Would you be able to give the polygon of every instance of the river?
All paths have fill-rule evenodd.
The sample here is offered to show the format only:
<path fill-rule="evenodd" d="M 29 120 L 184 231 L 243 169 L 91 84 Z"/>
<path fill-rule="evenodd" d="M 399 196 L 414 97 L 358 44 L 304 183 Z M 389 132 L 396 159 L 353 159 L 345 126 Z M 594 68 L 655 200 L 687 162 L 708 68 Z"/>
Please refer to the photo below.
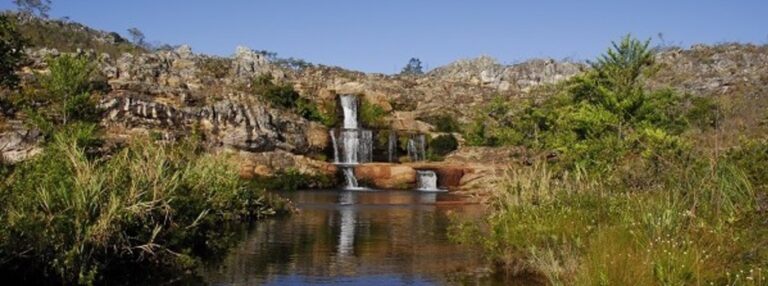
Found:
<path fill-rule="evenodd" d="M 483 213 L 481 205 L 464 203 L 459 197 L 445 193 L 428 193 L 409 191 L 323 191 L 313 190 L 279 194 L 294 202 L 299 212 L 291 215 L 263 220 L 244 233 L 241 241 L 221 262 L 206 267 L 203 272 L 206 282 L 215 285 L 417 285 L 471 284 L 484 285 L 504 284 L 488 275 L 487 266 L 483 262 L 480 250 L 470 246 L 457 244 L 449 239 L 448 230 L 456 217 L 463 220 L 480 219 Z"/>

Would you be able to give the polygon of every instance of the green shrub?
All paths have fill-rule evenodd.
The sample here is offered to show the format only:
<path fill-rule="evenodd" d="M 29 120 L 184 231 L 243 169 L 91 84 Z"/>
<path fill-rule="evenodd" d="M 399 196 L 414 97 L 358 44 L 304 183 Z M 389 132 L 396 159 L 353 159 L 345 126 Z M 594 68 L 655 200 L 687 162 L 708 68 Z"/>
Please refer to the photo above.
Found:
<path fill-rule="evenodd" d="M 445 114 L 438 115 L 429 117 L 422 119 L 426 122 L 436 127 L 436 131 L 445 133 L 460 132 L 460 125 L 457 121 L 454 116 Z"/>
<path fill-rule="evenodd" d="M 768 139 L 760 139 L 746 140 L 739 146 L 729 151 L 727 155 L 728 159 L 734 162 L 737 166 L 743 170 L 756 189 L 768 196 L 768 172 L 766 172 L 766 162 L 768 162 Z"/>
<path fill-rule="evenodd" d="M 8 186 L 4 212 L 0 219 L 0 235 L 4 236 L 0 244 L 0 269 L 5 277 L 18 277 L 31 283 L 90 284 L 102 281 L 106 270 L 115 265 L 147 265 L 185 269 L 193 268 L 204 251 L 221 251 L 227 247 L 211 237 L 221 237 L 221 224 L 227 221 L 254 218 L 275 213 L 270 198 L 264 196 L 263 190 L 249 187 L 248 183 L 239 179 L 236 164 L 226 156 L 198 153 L 196 142 L 183 142 L 176 145 L 159 145 L 147 139 L 137 139 L 126 148 L 106 158 L 90 159 L 87 150 L 97 138 L 92 126 L 69 126 L 54 134 L 52 141 L 40 155 L 17 166 L 5 181 Z"/>
<path fill-rule="evenodd" d="M 384 119 L 386 113 L 382 107 L 367 100 L 363 99 L 361 102 L 359 110 L 359 118 L 362 125 L 366 127 L 373 128 L 384 128 L 387 124 Z"/>
<path fill-rule="evenodd" d="M 273 78 L 271 74 L 265 74 L 256 77 L 251 84 L 251 91 L 256 94 L 264 98 L 268 102 L 275 106 L 290 109 L 296 107 L 299 96 L 298 92 L 296 92 L 290 84 L 277 84 L 273 83 Z"/>
<path fill-rule="evenodd" d="M 315 121 L 321 123 L 327 127 L 333 127 L 337 123 L 337 119 L 336 110 L 335 104 L 330 104 L 327 106 L 319 106 L 313 102 L 307 99 L 303 98 L 299 98 L 296 105 L 296 113 L 305 118 L 311 121 Z"/>
<path fill-rule="evenodd" d="M 458 148 L 458 142 L 456 138 L 451 134 L 444 134 L 431 139 L 428 144 L 428 156 L 433 160 L 438 160 Z"/>
<path fill-rule="evenodd" d="M 0 86 L 8 88 L 15 88 L 19 81 L 19 79 L 16 73 L 20 67 L 24 58 L 24 49 L 25 41 L 19 33 L 15 24 L 11 21 L 7 15 L 0 15 Z"/>
<path fill-rule="evenodd" d="M 48 64 L 50 72 L 42 76 L 40 80 L 42 87 L 47 95 L 49 102 L 54 110 L 58 110 L 58 117 L 63 124 L 67 124 L 71 120 L 94 120 L 98 119 L 98 111 L 96 107 L 96 100 L 91 96 L 92 87 L 91 80 L 95 70 L 93 63 L 83 55 L 75 56 L 65 54 L 48 60 Z"/>

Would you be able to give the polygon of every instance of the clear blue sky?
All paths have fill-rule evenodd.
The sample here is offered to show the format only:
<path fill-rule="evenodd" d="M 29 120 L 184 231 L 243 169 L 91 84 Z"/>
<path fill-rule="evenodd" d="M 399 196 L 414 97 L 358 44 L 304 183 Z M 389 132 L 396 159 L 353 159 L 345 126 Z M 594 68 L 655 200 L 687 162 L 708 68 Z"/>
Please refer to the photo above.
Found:
<path fill-rule="evenodd" d="M 121 1 L 89 0 L 53 0 L 51 14 L 55 18 L 67 16 L 73 20 L 100 29 L 127 34 L 126 29 L 136 27 L 144 32 L 148 40 L 172 44 L 190 44 L 195 52 L 230 56 L 237 45 L 274 51 L 283 57 L 299 57 L 312 62 L 338 66 L 369 72 L 395 73 L 412 57 L 419 57 L 429 69 L 463 58 L 489 54 L 506 64 L 537 57 L 589 59 L 604 51 L 610 43 L 628 32 L 645 39 L 662 33 L 668 43 L 686 46 L 695 43 L 741 42 L 768 43 L 768 0 L 732 1 L 691 0 L 609 1 L 493 1 L 480 0 L 454 1 L 383 0 L 379 1 L 351 0 L 294 0 L 272 1 L 225 0 L 213 1 L 191 0 L 139 0 Z M 0 9 L 12 9 L 11 0 L 1 0 Z"/>

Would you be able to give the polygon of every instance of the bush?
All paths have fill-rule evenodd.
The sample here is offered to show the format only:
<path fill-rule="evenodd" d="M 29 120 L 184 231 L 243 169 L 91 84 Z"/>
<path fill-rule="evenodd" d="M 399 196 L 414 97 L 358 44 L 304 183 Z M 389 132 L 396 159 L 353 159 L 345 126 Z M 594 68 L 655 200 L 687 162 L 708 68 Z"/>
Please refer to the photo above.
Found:
<path fill-rule="evenodd" d="M 436 131 L 445 133 L 460 132 L 460 125 L 455 118 L 456 117 L 446 114 L 442 114 L 434 116 L 425 118 L 423 120 L 428 123 L 436 127 Z"/>
<path fill-rule="evenodd" d="M 49 69 L 49 73 L 41 77 L 41 85 L 49 97 L 48 99 L 59 112 L 60 119 L 63 124 L 67 124 L 70 119 L 75 120 L 92 120 L 96 119 L 97 111 L 95 101 L 90 94 L 92 89 L 91 80 L 95 70 L 93 63 L 83 55 L 76 56 L 65 54 L 48 60 Z"/>
<path fill-rule="evenodd" d="M 259 95 L 272 105 L 279 107 L 292 109 L 296 107 L 299 96 L 298 92 L 295 91 L 291 85 L 285 84 L 277 84 L 273 83 L 273 78 L 271 74 L 257 76 L 251 83 L 251 91 L 255 94 Z"/>
<path fill-rule="evenodd" d="M 755 249 L 765 232 L 753 230 L 761 223 L 753 220 L 755 201 L 749 181 L 739 169 L 726 161 L 715 165 L 707 164 L 677 165 L 664 175 L 664 185 L 659 189 L 652 188 L 629 192 L 622 186 L 611 185 L 608 181 L 579 172 L 566 176 L 559 175 L 544 164 L 509 169 L 503 190 L 489 198 L 494 211 L 480 227 L 473 221 L 454 229 L 453 239 L 483 246 L 489 258 L 503 266 L 508 274 L 533 273 L 553 285 L 638 285 L 741 284 L 745 281 L 755 281 L 754 286 L 766 283 L 765 259 L 768 251 Z M 753 258 L 744 260 L 745 254 Z M 738 271 L 741 277 L 734 276 Z"/>
<path fill-rule="evenodd" d="M 438 160 L 458 148 L 458 141 L 453 135 L 449 134 L 440 135 L 430 140 L 428 146 L 428 156 L 433 160 Z"/>
<path fill-rule="evenodd" d="M 197 154 L 197 143 L 189 141 L 173 145 L 159 145 L 146 139 L 137 139 L 126 148 L 106 158 L 90 159 L 87 151 L 96 139 L 93 126 L 67 127 L 54 135 L 52 141 L 38 157 L 20 164 L 6 180 L 6 207 L 1 218 L 0 267 L 5 277 L 14 277 L 30 283 L 89 284 L 101 282 L 108 267 L 116 265 L 149 265 L 182 269 L 194 267 L 203 252 L 224 250 L 225 246 L 210 237 L 221 237 L 221 224 L 227 221 L 256 218 L 276 212 L 263 190 L 249 187 L 246 182 L 239 179 L 237 168 L 226 156 Z"/>
<path fill-rule="evenodd" d="M 24 58 L 24 49 L 25 41 L 19 33 L 15 24 L 9 19 L 7 15 L 0 15 L 0 86 L 8 88 L 15 88 L 18 83 L 19 79 L 16 73 L 20 67 Z"/>
<path fill-rule="evenodd" d="M 359 118 L 362 125 L 369 128 L 384 128 L 387 124 L 384 119 L 386 113 L 383 108 L 367 100 L 363 99 L 361 102 L 359 110 Z"/>

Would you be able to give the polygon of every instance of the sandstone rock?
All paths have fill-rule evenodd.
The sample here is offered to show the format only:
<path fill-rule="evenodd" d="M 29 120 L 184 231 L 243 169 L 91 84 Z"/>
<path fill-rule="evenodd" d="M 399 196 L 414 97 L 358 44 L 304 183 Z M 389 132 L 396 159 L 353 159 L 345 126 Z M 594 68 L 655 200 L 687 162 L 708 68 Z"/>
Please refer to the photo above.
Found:
<path fill-rule="evenodd" d="M 256 153 L 242 151 L 238 154 L 241 161 L 240 176 L 246 178 L 251 178 L 256 175 L 263 176 L 271 176 L 276 172 L 282 170 L 294 169 L 303 174 L 316 175 L 335 176 L 336 172 L 336 166 L 330 163 L 316 160 L 303 156 L 283 151 L 276 151 Z"/>
<path fill-rule="evenodd" d="M 43 150 L 38 146 L 42 139 L 41 133 L 35 129 L 29 129 L 23 126 L 22 122 L 9 122 L 6 131 L 0 132 L 0 155 L 2 160 L 13 163 L 19 162 L 27 159 L 41 152 Z"/>
<path fill-rule="evenodd" d="M 271 70 L 268 61 L 263 54 L 257 52 L 243 46 L 237 46 L 233 61 L 233 73 L 236 77 L 243 78 L 251 78 L 254 76 L 270 72 Z"/>
<path fill-rule="evenodd" d="M 306 137 L 308 142 L 309 148 L 313 150 L 320 151 L 325 149 L 329 146 L 330 142 L 330 137 L 328 128 L 315 122 L 311 122 L 307 131 Z"/>
<path fill-rule="evenodd" d="M 383 189 L 414 189 L 416 182 L 416 170 L 411 166 L 387 163 L 367 163 L 355 166 L 354 172 L 359 181 L 369 184 L 371 187 Z"/>

